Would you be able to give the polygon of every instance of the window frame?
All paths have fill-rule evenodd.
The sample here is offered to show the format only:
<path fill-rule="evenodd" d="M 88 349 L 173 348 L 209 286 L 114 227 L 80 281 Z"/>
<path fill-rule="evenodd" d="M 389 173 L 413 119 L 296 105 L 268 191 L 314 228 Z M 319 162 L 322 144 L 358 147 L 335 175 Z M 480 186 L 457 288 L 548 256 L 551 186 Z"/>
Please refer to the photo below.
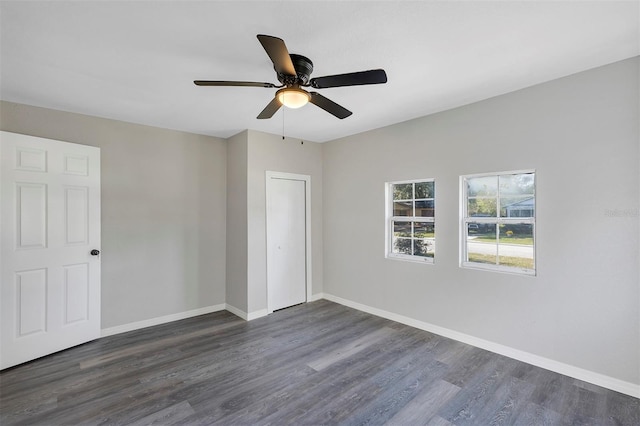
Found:
<path fill-rule="evenodd" d="M 436 187 L 435 178 L 424 178 L 398 181 L 386 182 L 385 187 L 386 200 L 385 201 L 386 208 L 385 233 L 385 257 L 389 259 L 393 259 L 420 263 L 433 264 L 435 261 L 435 248 L 436 238 L 435 234 L 436 198 Z M 412 254 L 396 253 L 393 252 L 394 237 L 394 222 L 424 222 L 432 224 L 434 231 L 434 237 L 429 239 L 433 241 L 433 256 L 420 256 Z M 401 185 L 403 184 L 413 184 L 412 192 L 413 198 L 409 199 L 413 204 L 413 210 L 414 216 L 394 216 L 394 206 L 393 189 L 394 185 Z M 415 201 L 432 200 L 433 204 L 433 216 L 415 216 Z M 415 184 L 424 183 L 427 182 L 433 182 L 433 193 L 431 198 L 416 198 L 415 189 Z M 418 239 L 413 234 L 413 224 L 412 227 L 412 236 L 408 238 L 412 240 Z"/>
<path fill-rule="evenodd" d="M 537 276 L 537 240 L 536 236 L 537 196 L 537 174 L 535 169 L 522 170 L 470 174 L 460 176 L 460 260 L 459 264 L 461 268 L 486 270 L 528 276 Z M 499 180 L 500 176 L 518 175 L 521 174 L 533 174 L 533 217 L 501 217 L 500 194 L 499 184 L 496 190 L 496 216 L 468 216 L 469 201 L 467 180 L 472 178 L 495 177 Z M 500 225 L 510 225 L 524 224 L 532 225 L 533 265 L 532 269 L 502 265 L 498 263 L 500 258 Z M 496 225 L 496 264 L 468 261 L 468 231 L 470 223 L 477 224 Z"/>

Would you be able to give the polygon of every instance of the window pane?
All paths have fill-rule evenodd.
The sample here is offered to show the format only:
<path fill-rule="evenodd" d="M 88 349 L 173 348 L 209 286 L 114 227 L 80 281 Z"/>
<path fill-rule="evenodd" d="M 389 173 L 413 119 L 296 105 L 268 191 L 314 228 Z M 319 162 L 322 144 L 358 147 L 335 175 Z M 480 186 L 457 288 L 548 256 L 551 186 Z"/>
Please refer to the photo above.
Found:
<path fill-rule="evenodd" d="M 500 194 L 501 196 L 516 195 L 527 195 L 534 196 L 534 173 L 525 173 L 527 174 L 503 175 L 499 175 L 499 182 Z"/>
<path fill-rule="evenodd" d="M 435 210 L 435 202 L 434 198 L 435 186 L 433 181 L 415 182 L 391 183 L 389 188 L 392 192 L 393 199 L 391 205 L 392 212 L 391 233 L 391 243 L 390 254 L 396 254 L 403 255 L 398 257 L 419 257 L 430 262 L 434 256 L 435 248 L 435 234 L 434 230 Z"/>
<path fill-rule="evenodd" d="M 434 200 L 419 200 L 415 202 L 415 216 L 420 217 L 434 217 L 435 212 L 434 205 Z"/>
<path fill-rule="evenodd" d="M 414 255 L 424 257 L 434 257 L 434 246 L 432 240 L 419 239 L 414 240 Z"/>
<path fill-rule="evenodd" d="M 415 184 L 415 199 L 426 198 L 434 198 L 434 182 L 422 182 Z"/>
<path fill-rule="evenodd" d="M 525 217 L 527 218 L 534 217 L 535 199 L 531 196 L 526 196 L 522 197 L 509 197 L 501 198 L 500 201 L 501 206 L 500 213 L 500 217 Z"/>
<path fill-rule="evenodd" d="M 469 223 L 467 225 L 467 261 L 482 263 L 496 264 L 497 260 L 497 247 L 498 249 L 497 239 L 495 233 L 495 224 Z"/>
<path fill-rule="evenodd" d="M 412 255 L 412 239 L 408 238 L 393 238 L 393 253 Z"/>
<path fill-rule="evenodd" d="M 524 245 L 533 245 L 533 224 L 525 223 L 515 224 L 501 224 L 499 228 L 500 232 L 500 243 L 502 244 L 506 243 Z"/>
<path fill-rule="evenodd" d="M 496 198 L 468 198 L 468 207 L 467 213 L 469 217 L 496 217 L 497 209 L 497 202 Z"/>
<path fill-rule="evenodd" d="M 434 238 L 434 223 L 428 222 L 414 222 L 414 238 Z"/>
<path fill-rule="evenodd" d="M 496 235 L 496 223 L 482 223 L 472 222 L 467 224 L 467 231 L 468 235 L 474 236 L 478 238 L 487 239 L 494 239 Z"/>
<path fill-rule="evenodd" d="M 500 226 L 500 230 L 499 245 L 498 249 L 499 253 L 499 264 L 506 266 L 529 269 L 534 269 L 534 247 L 533 224 L 505 224 Z"/>
<path fill-rule="evenodd" d="M 396 237 L 411 237 L 411 222 L 393 222 L 393 236 Z"/>
<path fill-rule="evenodd" d="M 528 273 L 535 271 L 535 245 L 533 232 L 536 211 L 535 202 L 535 172 L 519 173 L 507 173 L 490 176 L 465 177 L 463 182 L 466 193 L 466 207 L 464 228 L 466 257 L 461 261 L 497 266 L 491 269 Z"/>
<path fill-rule="evenodd" d="M 393 216 L 413 216 L 413 204 L 410 200 L 406 202 L 394 202 L 393 205 Z"/>
<path fill-rule="evenodd" d="M 413 199 L 413 183 L 407 183 L 405 184 L 393 184 L 393 200 L 409 200 Z"/>
<path fill-rule="evenodd" d="M 467 194 L 469 197 L 476 196 L 497 196 L 498 181 L 497 176 L 485 176 L 487 177 L 467 178 Z"/>

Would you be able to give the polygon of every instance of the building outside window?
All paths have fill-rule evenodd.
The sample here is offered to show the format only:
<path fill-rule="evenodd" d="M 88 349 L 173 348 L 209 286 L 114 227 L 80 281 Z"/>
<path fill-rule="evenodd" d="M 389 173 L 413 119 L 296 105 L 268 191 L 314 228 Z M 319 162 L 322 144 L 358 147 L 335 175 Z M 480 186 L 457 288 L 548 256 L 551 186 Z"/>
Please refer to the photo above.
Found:
<path fill-rule="evenodd" d="M 419 180 L 387 183 L 387 242 L 386 253 L 387 257 L 433 263 L 435 255 L 435 183 L 433 179 Z"/>
<path fill-rule="evenodd" d="M 462 237 L 461 266 L 466 267 L 486 269 L 531 275 L 535 275 L 535 171 L 520 171 L 461 176 L 462 210 L 461 233 Z"/>

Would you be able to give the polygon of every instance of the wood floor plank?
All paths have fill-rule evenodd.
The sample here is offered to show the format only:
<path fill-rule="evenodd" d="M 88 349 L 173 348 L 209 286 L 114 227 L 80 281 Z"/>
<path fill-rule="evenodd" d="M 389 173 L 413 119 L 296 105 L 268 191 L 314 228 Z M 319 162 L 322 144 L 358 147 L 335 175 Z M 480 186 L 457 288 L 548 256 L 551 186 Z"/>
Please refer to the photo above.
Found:
<path fill-rule="evenodd" d="M 627 423 L 631 424 L 640 425 L 640 399 L 635 398 L 615 392 L 605 390 L 606 408 L 602 413 L 606 413 L 609 423 L 618 425 Z"/>
<path fill-rule="evenodd" d="M 392 386 L 385 386 L 378 396 L 367 404 L 363 404 L 353 411 L 345 421 L 347 423 L 356 425 L 363 424 L 385 424 L 399 412 L 424 389 L 434 382 L 440 379 L 449 367 L 433 359 L 430 363 L 423 363 L 410 367 L 409 373 L 400 379 L 395 381 Z"/>
<path fill-rule="evenodd" d="M 435 422 L 434 418 L 440 418 L 435 413 L 461 389 L 457 386 L 453 385 L 443 380 L 438 380 L 426 387 L 391 418 L 387 423 L 390 426 L 397 426 L 416 425 L 414 426 L 428 425 L 432 420 Z"/>
<path fill-rule="evenodd" d="M 534 389 L 533 385 L 516 378 L 507 375 L 500 381 L 495 389 L 479 411 L 477 418 L 492 426 L 507 425 L 514 425 L 519 412 L 523 409 Z"/>
<path fill-rule="evenodd" d="M 150 426 L 155 425 L 162 426 L 166 426 L 175 424 L 179 421 L 188 417 L 195 413 L 195 412 L 187 401 L 180 402 L 182 403 L 175 404 L 156 412 L 146 416 L 132 423 L 129 423 L 129 426 Z"/>
<path fill-rule="evenodd" d="M 453 426 L 453 424 L 446 420 L 438 416 L 437 416 L 433 418 L 427 423 L 427 426 Z"/>
<path fill-rule="evenodd" d="M 317 371 L 320 371 L 329 366 L 335 363 L 350 357 L 366 348 L 372 344 L 376 343 L 393 333 L 393 329 L 386 327 L 373 331 L 355 340 L 349 341 L 343 346 L 308 363 L 307 365 Z"/>
<path fill-rule="evenodd" d="M 119 350 L 114 351 L 92 358 L 79 362 L 80 369 L 85 369 L 112 362 L 120 359 L 137 355 L 142 351 L 153 351 L 175 346 L 175 345 L 191 339 L 199 339 L 208 336 L 214 335 L 226 329 L 238 326 L 244 323 L 239 319 L 236 321 L 204 329 L 193 331 L 179 335 L 166 337 L 152 342 L 136 343 L 128 346 Z"/>
<path fill-rule="evenodd" d="M 463 368 L 469 366 L 468 360 L 459 366 L 464 372 L 464 381 L 457 377 L 455 381 L 462 388 L 443 409 L 439 411 L 440 416 L 456 425 L 466 425 L 489 424 L 493 420 L 492 416 L 487 416 L 487 405 L 490 413 L 498 408 L 489 405 L 503 381 L 510 379 L 509 371 L 517 363 L 504 357 L 498 357 L 487 352 L 481 357 L 470 357 L 469 359 L 484 360 L 473 369 Z M 448 382 L 452 375 L 443 378 Z"/>
<path fill-rule="evenodd" d="M 305 413 L 304 418 L 312 424 L 348 424 L 350 419 L 357 414 L 358 409 L 366 406 L 370 407 L 372 403 L 383 395 L 385 390 L 398 386 L 423 363 L 428 364 L 429 348 L 424 342 L 414 348 L 410 353 L 402 352 L 392 358 L 387 357 L 383 358 L 377 368 L 370 370 L 358 380 L 351 383 L 347 386 L 336 387 L 330 395 L 319 404 L 311 405 L 310 409 Z M 340 374 L 340 371 L 333 370 L 332 374 Z"/>
<path fill-rule="evenodd" d="M 227 312 L 219 312 L 101 339 L 0 372 L 0 422 L 3 426 L 24 425 L 190 425 L 383 425 L 547 425 L 572 424 L 640 426 L 639 400 L 407 326 L 323 300 L 286 309 L 248 323 Z"/>
<path fill-rule="evenodd" d="M 524 407 L 518 413 L 514 424 L 522 426 L 554 426 L 562 424 L 562 416 L 554 411 L 544 408 L 536 404 L 530 402 Z"/>

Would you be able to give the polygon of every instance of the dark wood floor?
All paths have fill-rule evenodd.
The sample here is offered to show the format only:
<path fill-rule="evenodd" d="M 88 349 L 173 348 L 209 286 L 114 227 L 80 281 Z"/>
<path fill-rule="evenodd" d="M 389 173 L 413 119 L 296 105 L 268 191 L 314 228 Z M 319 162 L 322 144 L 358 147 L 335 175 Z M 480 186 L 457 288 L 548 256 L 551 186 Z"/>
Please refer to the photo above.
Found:
<path fill-rule="evenodd" d="M 271 424 L 320 425 L 324 424 L 459 425 L 640 425 L 639 400 L 467 345 L 323 300 L 293 307 L 248 323 L 225 311 L 97 340 L 5 371 L 0 374 L 0 424 L 50 425 L 119 424 L 136 425 L 205 424 L 238 425 Z"/>

